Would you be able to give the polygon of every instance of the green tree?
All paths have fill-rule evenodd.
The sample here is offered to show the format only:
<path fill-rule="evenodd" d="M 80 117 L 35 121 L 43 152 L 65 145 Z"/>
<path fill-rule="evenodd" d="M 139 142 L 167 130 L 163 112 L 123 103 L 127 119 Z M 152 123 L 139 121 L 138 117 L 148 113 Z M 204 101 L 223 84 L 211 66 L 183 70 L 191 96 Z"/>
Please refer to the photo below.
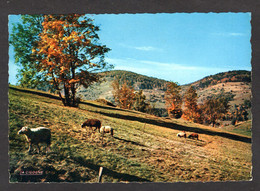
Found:
<path fill-rule="evenodd" d="M 251 107 L 251 100 L 244 100 L 243 106 L 247 109 L 250 109 Z"/>
<path fill-rule="evenodd" d="M 143 95 L 143 91 L 141 90 L 137 92 L 136 91 L 134 98 L 134 100 L 133 109 L 138 111 L 145 112 L 147 111 L 147 106 L 148 108 L 149 104 L 145 102 L 146 98 L 146 97 L 147 96 Z"/>
<path fill-rule="evenodd" d="M 240 121 L 244 121 L 248 120 L 248 116 L 249 114 L 247 110 L 248 109 L 244 104 L 240 105 L 236 105 L 235 103 L 235 112 L 233 114 L 233 119 L 235 120 L 234 124 L 238 123 Z"/>
<path fill-rule="evenodd" d="M 17 77 L 18 81 L 18 85 L 28 88 L 36 88 L 37 86 L 46 85 L 44 76 L 38 72 L 34 63 L 34 59 L 32 56 L 32 50 L 36 45 L 40 37 L 38 35 L 42 32 L 43 28 L 41 24 L 44 19 L 43 15 L 21 15 L 21 23 L 15 23 L 13 26 L 9 41 L 12 46 L 13 44 L 14 50 L 15 63 L 19 66 Z"/>

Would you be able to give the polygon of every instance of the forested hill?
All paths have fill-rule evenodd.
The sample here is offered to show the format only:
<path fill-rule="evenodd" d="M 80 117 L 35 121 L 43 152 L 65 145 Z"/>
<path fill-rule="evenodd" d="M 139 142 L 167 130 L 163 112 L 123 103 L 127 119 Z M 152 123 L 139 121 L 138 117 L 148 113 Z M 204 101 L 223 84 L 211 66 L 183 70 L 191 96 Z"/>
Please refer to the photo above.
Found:
<path fill-rule="evenodd" d="M 156 88 L 162 90 L 166 90 L 166 85 L 168 81 L 135 73 L 133 72 L 121 70 L 112 70 L 114 71 L 104 72 L 102 74 L 106 79 L 109 78 L 109 80 L 114 79 L 119 79 L 120 83 L 124 83 L 124 81 L 127 81 L 132 86 L 136 89 L 152 89 Z M 215 85 L 219 83 L 234 82 L 239 82 L 250 83 L 251 81 L 251 73 L 250 71 L 242 70 L 233 70 L 235 71 L 231 71 L 219 73 L 212 75 L 207 76 L 199 80 L 186 85 L 184 86 L 189 86 L 191 85 L 198 89 L 199 88 L 206 88 L 210 86 Z"/>
<path fill-rule="evenodd" d="M 187 85 L 191 85 L 194 86 L 198 89 L 199 88 L 207 88 L 207 87 L 215 85 L 219 83 L 234 82 L 239 82 L 250 83 L 251 81 L 251 73 L 250 71 L 242 70 L 236 70 L 232 71 L 224 72 L 213 75 L 212 75 L 205 77 L 202 79 L 190 84 Z"/>
<path fill-rule="evenodd" d="M 120 83 L 124 83 L 126 80 L 132 86 L 136 89 L 152 89 L 156 88 L 162 90 L 166 90 L 166 86 L 167 82 L 166 80 L 158 79 L 159 78 L 150 77 L 132 72 L 128 71 L 120 70 L 112 70 L 114 71 L 104 72 L 102 74 L 106 79 L 109 78 L 110 80 L 113 79 L 118 79 Z"/>
<path fill-rule="evenodd" d="M 155 108 L 165 108 L 165 103 L 164 96 L 167 84 L 168 81 L 147 76 L 128 71 L 118 70 L 114 70 L 112 71 L 100 73 L 103 77 L 104 81 L 100 83 L 96 83 L 92 85 L 87 89 L 80 87 L 78 90 L 78 92 L 84 100 L 95 100 L 101 98 L 114 102 L 114 98 L 112 93 L 113 89 L 111 85 L 114 79 L 119 79 L 120 83 L 124 83 L 126 81 L 136 90 L 142 89 L 145 96 L 148 101 L 152 103 L 156 103 Z M 198 101 L 201 103 L 206 100 L 208 96 L 215 94 L 221 90 L 223 90 L 227 93 L 229 93 L 232 98 L 231 105 L 238 105 L 242 104 L 246 100 L 250 100 L 251 94 L 251 74 L 249 71 L 241 70 L 235 71 L 230 71 L 208 76 L 204 78 L 193 83 L 181 86 L 182 89 L 181 94 L 185 92 L 190 85 L 194 86 L 197 91 L 199 99 Z"/>

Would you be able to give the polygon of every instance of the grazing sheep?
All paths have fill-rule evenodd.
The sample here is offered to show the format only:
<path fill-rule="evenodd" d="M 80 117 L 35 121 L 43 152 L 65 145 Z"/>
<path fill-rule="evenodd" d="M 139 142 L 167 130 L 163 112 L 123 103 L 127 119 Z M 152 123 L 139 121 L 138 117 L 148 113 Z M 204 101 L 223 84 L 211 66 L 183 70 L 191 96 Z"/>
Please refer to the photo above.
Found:
<path fill-rule="evenodd" d="M 29 147 L 28 152 L 30 153 L 32 149 L 32 145 L 36 145 L 38 149 L 38 153 L 40 152 L 40 148 L 38 144 L 41 143 L 46 143 L 46 152 L 47 154 L 47 149 L 50 150 L 51 138 L 51 132 L 49 128 L 43 127 L 34 128 L 30 128 L 26 126 L 24 127 L 22 127 L 22 129 L 18 131 L 18 134 L 22 134 L 26 135 L 26 138 L 29 143 Z"/>
<path fill-rule="evenodd" d="M 185 131 L 177 133 L 177 137 L 182 137 L 186 138 L 186 132 Z"/>
<path fill-rule="evenodd" d="M 193 133 L 189 135 L 188 138 L 192 138 L 193 139 L 197 138 L 197 141 L 199 136 L 197 133 Z"/>
<path fill-rule="evenodd" d="M 96 119 L 86 119 L 88 120 L 84 122 L 81 126 L 82 128 L 86 126 L 91 128 L 92 129 L 92 133 L 93 131 L 92 127 L 95 127 L 94 132 L 96 129 L 100 130 L 101 126 L 101 124 L 100 120 Z"/>
<path fill-rule="evenodd" d="M 112 137 L 113 135 L 113 131 L 114 131 L 112 127 L 108 126 L 102 126 L 100 129 L 100 134 L 101 132 L 103 136 L 105 132 L 106 133 L 110 133 Z"/>

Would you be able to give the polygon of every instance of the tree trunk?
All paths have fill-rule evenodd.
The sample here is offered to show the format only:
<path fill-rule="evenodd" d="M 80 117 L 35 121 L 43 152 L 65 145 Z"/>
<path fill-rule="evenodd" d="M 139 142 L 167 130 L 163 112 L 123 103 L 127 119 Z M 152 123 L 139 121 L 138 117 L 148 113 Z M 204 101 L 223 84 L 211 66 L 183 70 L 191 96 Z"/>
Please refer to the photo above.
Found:
<path fill-rule="evenodd" d="M 59 94 L 59 96 L 64 106 L 66 106 L 65 100 L 62 96 L 60 91 L 58 92 Z"/>
<path fill-rule="evenodd" d="M 77 106 L 76 99 L 76 92 L 75 83 L 73 83 L 71 87 L 72 97 L 72 105 L 73 107 Z M 72 70 L 72 79 L 76 78 L 75 77 L 75 70 L 73 66 L 71 70 Z"/>
<path fill-rule="evenodd" d="M 65 106 L 71 106 L 71 102 L 69 93 L 69 89 L 64 82 L 64 87 L 65 101 Z"/>
<path fill-rule="evenodd" d="M 54 87 L 55 85 L 56 90 L 58 90 L 59 96 L 64 106 L 66 106 L 65 99 L 62 97 L 59 86 L 55 79 L 54 75 L 52 72 L 52 76 L 54 83 Z"/>

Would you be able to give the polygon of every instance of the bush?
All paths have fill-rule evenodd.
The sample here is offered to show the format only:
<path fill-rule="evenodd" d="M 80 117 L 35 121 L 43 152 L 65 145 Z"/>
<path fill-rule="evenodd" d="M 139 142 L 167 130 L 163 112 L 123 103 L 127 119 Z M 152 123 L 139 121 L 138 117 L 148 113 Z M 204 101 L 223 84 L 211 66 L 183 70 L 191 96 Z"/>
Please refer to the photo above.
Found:
<path fill-rule="evenodd" d="M 181 117 L 183 113 L 181 109 L 174 109 L 176 110 L 171 110 L 169 114 L 170 117 L 173 118 L 177 119 L 181 118 Z"/>

